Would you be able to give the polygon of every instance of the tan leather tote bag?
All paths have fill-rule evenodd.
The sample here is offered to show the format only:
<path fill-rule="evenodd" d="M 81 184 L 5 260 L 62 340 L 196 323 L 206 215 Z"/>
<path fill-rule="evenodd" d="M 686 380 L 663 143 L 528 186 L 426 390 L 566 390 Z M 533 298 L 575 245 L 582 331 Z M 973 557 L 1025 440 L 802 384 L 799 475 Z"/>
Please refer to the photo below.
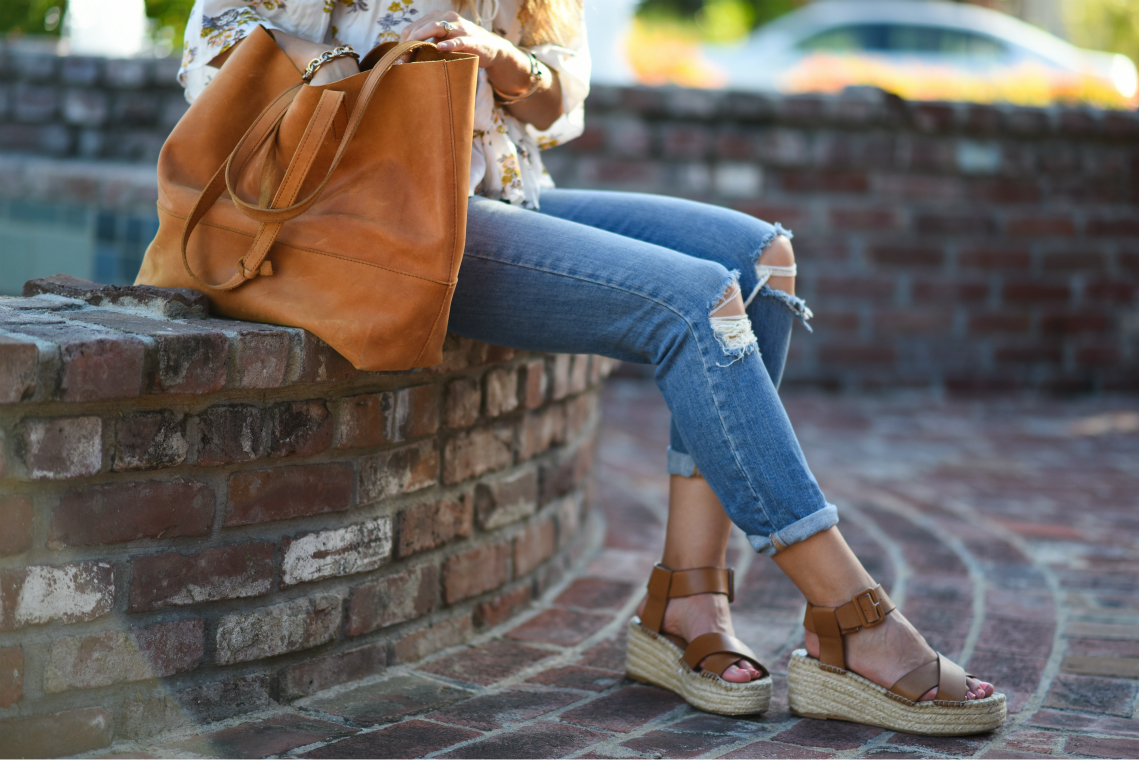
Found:
<path fill-rule="evenodd" d="M 269 33 L 260 27 L 238 45 L 212 81 L 179 121 L 160 153 L 158 171 L 160 230 L 146 252 L 136 283 L 204 290 L 220 316 L 309 329 L 361 370 L 398 370 L 440 363 L 451 300 L 464 247 L 477 56 L 440 52 L 430 43 L 410 42 L 371 52 L 361 63 L 362 73 L 326 86 L 309 86 Z M 412 63 L 393 65 L 407 51 L 415 51 Z"/>

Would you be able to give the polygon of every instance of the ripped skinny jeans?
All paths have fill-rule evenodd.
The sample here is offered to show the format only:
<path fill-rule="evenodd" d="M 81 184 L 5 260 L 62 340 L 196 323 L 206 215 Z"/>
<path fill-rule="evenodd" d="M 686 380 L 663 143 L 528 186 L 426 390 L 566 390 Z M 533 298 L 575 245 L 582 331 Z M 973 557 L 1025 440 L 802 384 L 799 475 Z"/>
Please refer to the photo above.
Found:
<path fill-rule="evenodd" d="M 734 523 L 744 531 L 756 551 L 769 555 L 837 524 L 837 509 L 826 501 L 807 464 L 777 393 L 794 319 L 810 316 L 801 300 L 761 284 L 756 262 L 782 228 L 725 208 L 657 195 L 549 189 L 541 195 L 541 211 L 532 211 L 479 197 L 470 198 L 466 249 L 451 309 L 449 330 L 466 337 L 523 350 L 599 354 L 624 361 L 656 365 L 654 377 L 672 415 L 667 462 L 668 472 L 691 478 L 698 467 Z M 709 315 L 735 283 L 749 303 L 745 309 L 752 331 L 738 325 L 729 333 Z"/>

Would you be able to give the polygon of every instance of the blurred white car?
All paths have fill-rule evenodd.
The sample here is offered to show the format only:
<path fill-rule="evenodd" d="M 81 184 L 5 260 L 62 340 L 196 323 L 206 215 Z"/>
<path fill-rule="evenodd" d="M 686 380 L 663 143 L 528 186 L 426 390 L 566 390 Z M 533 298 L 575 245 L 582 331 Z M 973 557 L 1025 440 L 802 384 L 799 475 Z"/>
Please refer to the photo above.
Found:
<path fill-rule="evenodd" d="M 783 92 L 836 92 L 853 85 L 878 86 L 908 99 L 933 100 L 1007 101 L 1024 105 L 1046 105 L 1053 102 L 1082 102 L 1110 108 L 1135 108 L 1138 104 L 1139 77 L 1134 64 L 1127 56 L 1084 50 L 1008 15 L 972 5 L 934 0 L 826 0 L 808 5 L 755 30 L 741 45 L 702 48 L 702 56 L 709 70 L 709 84 L 743 90 L 765 90 Z"/>

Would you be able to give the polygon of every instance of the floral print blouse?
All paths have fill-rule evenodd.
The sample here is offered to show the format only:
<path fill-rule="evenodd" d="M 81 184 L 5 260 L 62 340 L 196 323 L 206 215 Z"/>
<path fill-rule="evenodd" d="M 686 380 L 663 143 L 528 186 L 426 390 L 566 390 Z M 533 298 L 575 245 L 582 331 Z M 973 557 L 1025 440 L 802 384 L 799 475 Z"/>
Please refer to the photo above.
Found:
<path fill-rule="evenodd" d="M 375 45 L 399 39 L 401 30 L 427 12 L 455 10 L 452 0 L 196 0 L 188 21 L 179 78 L 191 103 L 219 70 L 207 64 L 259 25 L 314 41 L 321 41 L 332 47 L 343 44 L 352 45 L 362 56 Z M 540 151 L 578 137 L 583 131 L 583 104 L 589 90 L 590 63 L 583 19 L 578 35 L 563 45 L 541 45 L 530 48 L 537 58 L 559 74 L 563 97 L 564 115 L 546 131 L 518 120 L 496 104 L 484 70 L 480 69 L 475 105 L 470 193 L 537 209 L 541 188 L 554 186 L 540 159 Z M 518 0 L 478 0 L 463 4 L 465 17 L 477 10 L 479 23 L 518 46 L 522 35 Z"/>

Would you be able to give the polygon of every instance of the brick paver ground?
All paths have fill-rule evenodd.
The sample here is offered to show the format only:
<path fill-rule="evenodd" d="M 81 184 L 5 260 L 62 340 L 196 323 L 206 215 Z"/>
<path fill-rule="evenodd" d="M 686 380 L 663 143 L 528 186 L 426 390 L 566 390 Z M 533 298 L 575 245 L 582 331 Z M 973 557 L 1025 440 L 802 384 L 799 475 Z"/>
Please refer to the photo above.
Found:
<path fill-rule="evenodd" d="M 621 379 L 608 387 L 595 502 L 605 518 L 593 557 L 519 619 L 460 648 L 256 716 L 157 740 L 151 745 L 116 743 L 111 752 L 161 756 L 290 757 L 725 757 L 729 758 L 918 757 L 1139 757 L 1139 398 L 1068 400 L 997 399 L 940 401 L 925 395 L 842 397 L 790 392 L 785 400 L 810 462 L 830 499 L 841 507 L 843 532 L 933 646 L 995 683 L 1009 697 L 1010 721 L 994 734 L 955 739 L 918 737 L 840 722 L 797 719 L 787 711 L 785 675 L 789 652 L 801 645 L 802 598 L 767 558 L 754 556 L 738 536 L 730 558 L 741 580 L 734 610 L 737 633 L 755 649 L 775 673 L 775 700 L 766 716 L 744 720 L 703 714 L 665 691 L 633 683 L 623 677 L 623 630 L 662 543 L 667 480 L 662 473 L 668 414 L 651 384 Z"/>

